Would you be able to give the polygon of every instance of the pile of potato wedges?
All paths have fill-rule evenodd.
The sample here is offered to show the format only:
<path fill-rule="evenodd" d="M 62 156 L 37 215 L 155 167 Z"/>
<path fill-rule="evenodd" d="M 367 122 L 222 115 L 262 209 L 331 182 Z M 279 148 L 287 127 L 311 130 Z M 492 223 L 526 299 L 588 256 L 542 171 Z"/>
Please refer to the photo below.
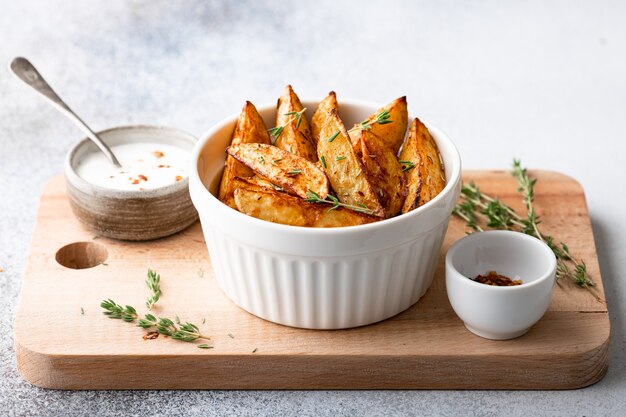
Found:
<path fill-rule="evenodd" d="M 319 105 L 309 121 L 305 114 L 306 110 L 289 84 L 277 102 L 276 126 L 268 129 L 254 105 L 247 101 L 237 121 L 229 148 L 219 190 L 219 200 L 245 214 L 264 220 L 288 225 L 308 227 L 338 227 L 359 225 L 378 221 L 408 212 L 430 201 L 445 187 L 446 181 L 443 163 L 436 144 L 425 125 L 417 117 L 412 122 L 407 134 L 408 114 L 406 97 L 398 98 L 350 129 L 346 128 L 340 117 L 340 109 L 335 93 L 331 91 Z"/>

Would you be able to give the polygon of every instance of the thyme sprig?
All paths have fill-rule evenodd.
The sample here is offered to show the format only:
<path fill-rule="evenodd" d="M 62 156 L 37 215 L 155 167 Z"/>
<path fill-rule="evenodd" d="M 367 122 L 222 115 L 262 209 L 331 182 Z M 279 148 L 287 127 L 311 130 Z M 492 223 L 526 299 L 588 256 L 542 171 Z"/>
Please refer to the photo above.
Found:
<path fill-rule="evenodd" d="M 100 305 L 105 311 L 102 313 L 113 319 L 120 319 L 126 322 L 134 322 L 138 315 L 137 310 L 133 307 L 128 305 L 124 306 L 121 306 L 111 299 L 107 299 L 102 301 Z"/>
<path fill-rule="evenodd" d="M 352 132 L 358 130 L 367 130 L 371 129 L 372 125 L 377 123 L 382 125 L 394 122 L 390 118 L 390 114 L 388 110 L 383 110 L 372 119 L 367 119 L 351 128 L 348 132 Z"/>
<path fill-rule="evenodd" d="M 329 194 L 326 199 L 322 199 L 319 194 L 309 189 L 307 192 L 307 197 L 304 201 L 315 203 L 323 203 L 332 205 L 327 212 L 329 212 L 338 208 L 339 207 L 343 207 L 355 211 L 372 215 L 375 211 L 370 209 L 365 205 L 360 202 L 358 206 L 343 203 L 339 201 L 336 197 Z"/>
<path fill-rule="evenodd" d="M 188 322 L 183 323 L 178 320 L 175 322 L 168 318 L 158 318 L 151 314 L 146 314 L 144 317 L 138 320 L 137 326 L 146 329 L 156 328 L 156 331 L 160 334 L 169 336 L 176 340 L 187 342 L 192 342 L 198 339 L 204 339 L 209 340 L 209 337 L 202 335 L 199 330 L 198 326 L 192 323 Z"/>
<path fill-rule="evenodd" d="M 198 326 L 189 322 L 182 323 L 178 318 L 176 323 L 170 319 L 162 317 L 158 318 L 152 314 L 146 314 L 141 319 L 135 308 L 129 305 L 121 306 L 111 299 L 107 299 L 102 301 L 100 305 L 105 311 L 102 313 L 113 319 L 121 319 L 126 322 L 131 323 L 137 322 L 137 326 L 146 329 L 156 328 L 157 333 L 169 336 L 176 340 L 187 342 L 191 342 L 200 339 L 204 339 L 209 340 L 209 337 L 202 335 L 199 330 Z"/>
<path fill-rule="evenodd" d="M 397 161 L 402 165 L 402 171 L 405 172 L 415 167 L 417 165 L 413 162 L 408 160 L 401 160 Z"/>
<path fill-rule="evenodd" d="M 157 274 L 153 269 L 148 269 L 147 276 L 146 285 L 151 292 L 151 296 L 146 300 L 146 306 L 150 311 L 152 308 L 159 299 L 162 293 L 160 286 L 160 274 Z"/>
<path fill-rule="evenodd" d="M 302 116 L 307 109 L 308 108 L 303 108 L 302 110 L 297 112 L 295 111 L 284 113 L 285 116 L 291 116 L 284 125 L 277 126 L 267 130 L 274 138 L 274 140 L 278 139 L 282 133 L 285 127 L 294 121 L 296 121 L 296 128 L 299 128 L 300 124 L 301 124 Z"/>
<path fill-rule="evenodd" d="M 566 244 L 562 242 L 556 244 L 553 237 L 542 233 L 539 228 L 540 218 L 537 214 L 534 205 L 534 189 L 537 179 L 531 178 L 519 160 L 514 160 L 511 173 L 516 178 L 518 186 L 517 191 L 521 193 L 527 213 L 526 217 L 521 216 L 513 209 L 496 198 L 483 193 L 473 181 L 468 184 L 463 184 L 461 191 L 461 202 L 454 207 L 453 214 L 464 220 L 471 233 L 484 231 L 484 228 L 479 224 L 484 223 L 487 228 L 518 231 L 534 237 L 546 243 L 557 257 L 557 282 L 563 279 L 569 280 L 578 286 L 592 291 L 595 284 L 587 271 L 585 261 L 574 258 Z"/>

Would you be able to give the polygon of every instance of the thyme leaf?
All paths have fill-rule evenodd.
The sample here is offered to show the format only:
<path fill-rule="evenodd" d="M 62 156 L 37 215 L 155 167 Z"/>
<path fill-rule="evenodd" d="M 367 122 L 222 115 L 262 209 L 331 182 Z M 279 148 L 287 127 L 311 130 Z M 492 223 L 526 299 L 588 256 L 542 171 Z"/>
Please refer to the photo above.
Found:
<path fill-rule="evenodd" d="M 151 292 L 151 296 L 147 299 L 145 303 L 149 311 L 156 303 L 159 299 L 162 293 L 160 286 L 160 275 L 154 271 L 148 268 L 147 276 L 146 285 Z"/>
<path fill-rule="evenodd" d="M 291 116 L 284 125 L 273 127 L 267 131 L 273 136 L 275 140 L 279 138 L 284 130 L 285 127 L 294 121 L 296 121 L 296 128 L 300 128 L 299 127 L 301 123 L 302 116 L 307 109 L 303 108 L 300 112 L 291 111 L 293 112 L 284 113 L 285 116 Z"/>
<path fill-rule="evenodd" d="M 331 204 L 332 206 L 328 211 L 334 210 L 340 207 L 342 207 L 353 210 L 359 212 L 372 215 L 375 211 L 368 208 L 364 204 L 360 203 L 356 206 L 342 203 L 335 197 L 329 194 L 326 199 L 322 199 L 319 194 L 309 189 L 307 192 L 307 197 L 305 201 L 313 203 L 320 203 Z"/>
<path fill-rule="evenodd" d="M 377 124 L 382 125 L 394 122 L 390 118 L 390 114 L 388 110 L 383 110 L 372 119 L 368 119 L 354 126 L 350 131 L 350 132 L 358 130 L 370 130 L 373 124 Z"/>

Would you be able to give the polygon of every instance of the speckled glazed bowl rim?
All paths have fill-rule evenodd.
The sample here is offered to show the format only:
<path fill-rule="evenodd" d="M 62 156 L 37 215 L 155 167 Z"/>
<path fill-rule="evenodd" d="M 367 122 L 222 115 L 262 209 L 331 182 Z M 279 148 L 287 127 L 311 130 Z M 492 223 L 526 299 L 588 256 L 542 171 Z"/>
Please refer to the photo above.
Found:
<path fill-rule="evenodd" d="M 65 159 L 65 174 L 67 181 L 71 182 L 73 186 L 88 194 L 92 194 L 104 197 L 115 198 L 142 199 L 163 197 L 184 189 L 188 189 L 189 185 L 189 174 L 182 180 L 169 185 L 146 190 L 122 190 L 103 187 L 87 181 L 78 175 L 73 164 L 74 160 L 79 149 L 93 142 L 88 138 L 83 138 L 69 150 Z M 164 126 L 148 125 L 125 125 L 111 128 L 96 132 L 101 137 L 111 132 L 143 130 L 148 132 L 151 131 L 170 132 L 181 139 L 188 140 L 193 147 L 198 141 L 195 136 L 181 129 Z M 145 139 L 150 139 L 149 132 Z M 106 143 L 106 137 L 102 138 Z M 190 152 L 190 158 L 192 158 L 192 152 Z"/>
<path fill-rule="evenodd" d="M 240 113 L 235 113 L 220 121 L 202 135 L 196 144 L 192 153 L 189 177 L 192 184 L 192 200 L 194 200 L 194 193 L 198 188 L 200 194 L 199 198 L 216 208 L 222 214 L 230 217 L 235 216 L 241 221 L 248 221 L 260 228 L 260 230 L 301 234 L 309 236 L 321 236 L 344 235 L 348 233 L 362 233 L 389 228 L 404 223 L 415 221 L 423 214 L 431 210 L 450 194 L 460 185 L 461 175 L 461 159 L 458 149 L 452 141 L 443 131 L 424 120 L 420 119 L 427 127 L 440 148 L 443 143 L 449 151 L 447 157 L 442 156 L 446 168 L 450 167 L 450 173 L 447 177 L 446 186 L 436 197 L 422 206 L 407 213 L 391 218 L 368 224 L 345 227 L 325 228 L 301 227 L 270 222 L 252 217 L 235 210 L 223 203 L 207 189 L 199 174 L 200 164 L 200 157 L 206 143 L 210 141 L 214 135 L 238 119 Z M 340 110 L 342 105 L 346 106 L 366 108 L 373 112 L 382 107 L 379 103 L 354 99 L 338 99 Z M 276 108 L 276 103 L 267 103 L 257 107 L 257 111 L 261 114 Z M 307 99 L 300 99 L 305 107 L 309 107 L 311 103 L 315 103 L 315 107 L 323 100 L 319 98 Z M 203 209 L 194 201 L 196 207 L 201 217 Z M 414 115 L 409 114 L 409 122 L 413 119 Z M 437 227 L 434 223 L 431 227 Z"/>
<path fill-rule="evenodd" d="M 554 278 L 556 270 L 556 258 L 552 250 L 547 244 L 536 238 L 520 232 L 503 230 L 492 230 L 490 231 L 478 232 L 464 237 L 455 242 L 448 250 L 445 261 L 445 266 L 455 273 L 451 275 L 451 279 L 458 280 L 485 291 L 500 292 L 509 292 L 522 291 L 540 285 L 546 281 Z M 545 257 L 536 261 L 541 265 L 545 266 L 544 271 L 535 279 L 529 282 L 513 286 L 497 286 L 487 285 L 477 282 L 463 274 L 454 266 L 454 258 L 459 253 L 473 246 L 481 241 L 487 240 L 496 242 L 506 240 L 516 240 L 528 245 L 538 247 Z"/>

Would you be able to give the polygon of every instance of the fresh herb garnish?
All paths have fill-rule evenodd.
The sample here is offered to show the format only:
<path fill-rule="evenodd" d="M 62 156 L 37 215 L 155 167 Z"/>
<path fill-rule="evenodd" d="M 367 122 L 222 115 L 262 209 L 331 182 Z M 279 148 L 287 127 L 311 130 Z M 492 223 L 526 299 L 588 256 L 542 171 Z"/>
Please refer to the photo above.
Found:
<path fill-rule="evenodd" d="M 297 175 L 301 173 L 303 171 L 300 169 L 296 169 L 294 170 L 288 171 L 288 174 L 291 175 Z"/>
<path fill-rule="evenodd" d="M 407 171 L 415 167 L 417 165 L 411 161 L 405 160 L 400 160 L 399 163 L 403 166 L 402 169 L 403 172 Z"/>
<path fill-rule="evenodd" d="M 339 207 L 344 207 L 356 211 L 368 214 L 374 214 L 374 210 L 369 209 L 361 203 L 357 206 L 342 203 L 335 197 L 329 194 L 326 199 L 322 199 L 319 194 L 309 189 L 307 192 L 307 197 L 305 201 L 313 203 L 321 203 L 332 204 L 332 207 L 328 210 L 329 212 L 338 208 Z"/>
<path fill-rule="evenodd" d="M 114 302 L 112 299 L 108 299 L 102 301 L 100 305 L 105 311 L 102 313 L 113 319 L 120 319 L 126 322 L 133 322 L 138 316 L 137 311 L 131 306 L 127 305 L 123 307 Z"/>
<path fill-rule="evenodd" d="M 253 353 L 257 352 L 258 348 L 254 348 L 252 351 L 252 353 Z"/>
<path fill-rule="evenodd" d="M 201 349 L 211 349 L 214 347 L 207 344 L 201 344 L 196 346 Z"/>
<path fill-rule="evenodd" d="M 80 307 L 81 316 L 82 314 L 83 316 L 85 312 L 83 307 Z"/>
<path fill-rule="evenodd" d="M 336 156 L 336 161 L 340 161 L 345 159 L 348 157 L 344 156 L 338 156 L 337 158 Z"/>
<path fill-rule="evenodd" d="M 148 310 L 151 310 L 154 305 L 159 299 L 161 295 L 160 282 L 160 275 L 154 271 L 148 268 L 146 284 L 148 288 L 152 293 L 150 297 L 146 301 L 145 303 Z"/>
<path fill-rule="evenodd" d="M 270 129 L 268 129 L 268 132 L 275 138 L 273 139 L 278 139 L 282 133 L 284 129 L 285 126 L 277 126 Z"/>
<path fill-rule="evenodd" d="M 272 183 L 270 183 L 274 190 L 281 192 L 285 190 L 281 187 Z"/>
<path fill-rule="evenodd" d="M 151 314 L 146 314 L 144 317 L 138 320 L 137 326 L 145 329 L 156 328 L 157 333 L 166 335 L 176 340 L 187 342 L 191 342 L 200 339 L 208 339 L 210 338 L 201 334 L 197 325 L 189 322 L 181 323 L 174 323 L 170 318 L 158 318 Z"/>
<path fill-rule="evenodd" d="M 320 158 L 321 163 L 324 168 L 328 168 L 327 167 L 326 161 L 324 156 L 322 155 Z"/>
<path fill-rule="evenodd" d="M 296 122 L 296 128 L 299 128 L 301 122 L 302 114 L 308 109 L 304 108 L 298 112 L 293 111 L 293 112 L 284 113 L 285 116 L 291 116 L 284 125 L 273 127 L 267 131 L 273 136 L 275 140 L 278 139 L 287 125 L 295 120 Z"/>
<path fill-rule="evenodd" d="M 382 125 L 394 122 L 390 118 L 390 114 L 388 110 L 383 110 L 378 114 L 371 120 L 368 119 L 354 126 L 350 131 L 351 132 L 357 130 L 370 130 L 372 125 L 377 123 Z"/>
<path fill-rule="evenodd" d="M 265 159 L 264 156 L 260 155 L 262 156 L 259 157 L 263 165 L 265 163 Z"/>
<path fill-rule="evenodd" d="M 277 163 L 281 161 L 282 161 L 283 158 L 279 158 L 277 159 L 276 159 L 272 161 L 272 165 L 277 166 Z"/>
<path fill-rule="evenodd" d="M 338 131 L 328 139 L 329 144 L 330 143 L 333 142 L 335 139 L 340 133 L 340 131 Z"/>

